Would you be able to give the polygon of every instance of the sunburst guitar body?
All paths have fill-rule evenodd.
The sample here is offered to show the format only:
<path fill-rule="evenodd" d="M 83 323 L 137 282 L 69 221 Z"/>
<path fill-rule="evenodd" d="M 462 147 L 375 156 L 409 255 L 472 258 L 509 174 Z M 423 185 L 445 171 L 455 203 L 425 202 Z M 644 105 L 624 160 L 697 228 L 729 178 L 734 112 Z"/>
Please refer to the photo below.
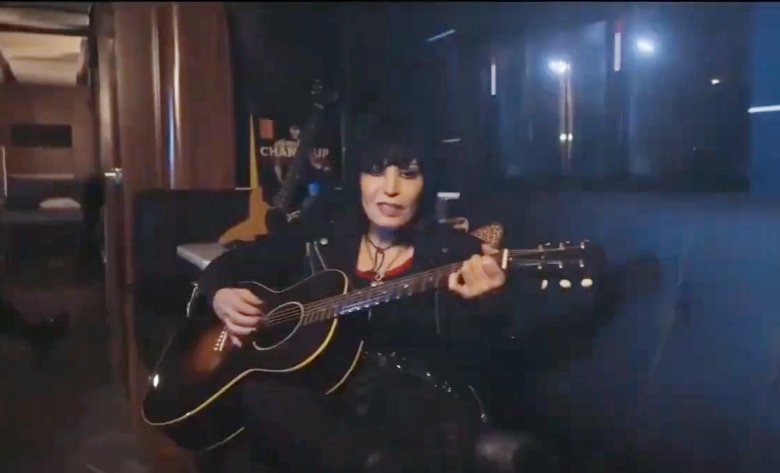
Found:
<path fill-rule="evenodd" d="M 256 336 L 244 339 L 240 348 L 231 341 L 224 326 L 214 314 L 192 314 L 178 334 L 171 339 L 149 378 L 149 386 L 143 402 L 143 416 L 146 422 L 160 429 L 180 446 L 189 450 L 201 451 L 219 446 L 240 433 L 244 427 L 237 409 L 235 385 L 245 377 L 254 373 L 269 375 L 285 375 L 285 381 L 303 384 L 315 390 L 328 393 L 338 389 L 358 363 L 363 343 L 347 325 L 357 329 L 362 320 L 358 318 L 344 320 L 336 318 L 320 323 L 309 323 L 312 316 L 320 316 L 304 310 L 308 303 L 347 293 L 348 281 L 342 271 L 326 270 L 279 293 L 256 283 L 241 283 L 263 301 L 267 318 L 278 322 L 256 332 Z"/>

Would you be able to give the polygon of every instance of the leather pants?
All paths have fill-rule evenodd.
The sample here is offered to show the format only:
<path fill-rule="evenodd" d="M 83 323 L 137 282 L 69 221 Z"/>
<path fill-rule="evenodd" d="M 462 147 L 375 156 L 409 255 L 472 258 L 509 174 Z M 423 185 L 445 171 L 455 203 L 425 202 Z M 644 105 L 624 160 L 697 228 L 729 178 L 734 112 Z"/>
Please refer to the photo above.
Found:
<path fill-rule="evenodd" d="M 548 458 L 529 435 L 509 436 L 490 429 L 483 423 L 478 411 L 469 408 L 469 393 L 455 393 L 452 386 L 432 376 L 421 366 L 415 366 L 393 355 L 367 355 L 362 369 L 350 381 L 341 395 L 328 398 L 280 383 L 266 381 L 262 383 L 249 381 L 242 386 L 243 407 L 247 423 L 248 442 L 253 464 L 246 469 L 267 468 L 282 473 L 324 472 L 387 473 L 443 472 L 452 473 L 513 473 L 518 470 L 544 473 L 550 469 L 517 470 L 516 466 L 532 456 Z M 214 471 L 225 471 L 225 467 L 214 466 Z"/>

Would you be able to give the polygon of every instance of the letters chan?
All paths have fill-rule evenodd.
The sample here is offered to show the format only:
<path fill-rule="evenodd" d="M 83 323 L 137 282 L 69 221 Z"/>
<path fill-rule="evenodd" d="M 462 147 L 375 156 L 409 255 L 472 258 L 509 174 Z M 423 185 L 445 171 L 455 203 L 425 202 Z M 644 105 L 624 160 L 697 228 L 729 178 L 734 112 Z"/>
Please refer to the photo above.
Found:
<path fill-rule="evenodd" d="M 275 147 L 273 146 L 264 146 L 260 148 L 260 155 L 264 157 L 271 157 L 275 158 L 277 157 L 292 158 L 295 154 L 297 147 L 279 146 Z M 329 153 L 329 149 L 325 148 L 314 148 L 312 151 L 314 157 L 320 159 L 324 159 L 328 157 Z"/>

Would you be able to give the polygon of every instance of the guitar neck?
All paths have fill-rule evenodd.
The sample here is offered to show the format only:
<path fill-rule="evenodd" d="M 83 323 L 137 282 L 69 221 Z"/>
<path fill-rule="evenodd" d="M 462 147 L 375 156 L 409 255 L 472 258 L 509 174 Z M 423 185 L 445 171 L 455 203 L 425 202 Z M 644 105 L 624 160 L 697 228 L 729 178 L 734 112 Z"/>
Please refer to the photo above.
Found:
<path fill-rule="evenodd" d="M 449 275 L 457 270 L 461 263 L 444 266 L 436 269 L 381 283 L 374 286 L 308 304 L 304 308 L 306 316 L 305 323 L 313 323 L 332 319 L 336 317 L 367 309 L 377 305 L 405 298 L 434 289 L 442 288 L 446 286 Z"/>
<path fill-rule="evenodd" d="M 281 187 L 274 197 L 273 202 L 274 208 L 287 211 L 291 203 L 291 199 L 298 184 L 299 178 L 311 144 L 313 142 L 322 112 L 324 108 L 321 104 L 315 103 L 314 110 L 306 126 L 303 131 L 296 151 L 291 161 L 287 176 Z"/>
<path fill-rule="evenodd" d="M 380 283 L 371 287 L 307 304 L 304 308 L 306 315 L 304 322 L 310 323 L 328 320 L 339 316 L 361 311 L 385 303 L 406 298 L 435 289 L 447 288 L 449 275 L 459 270 L 464 262 L 458 262 L 393 280 Z M 514 266 L 528 266 L 537 267 L 550 264 L 560 265 L 559 260 L 529 259 L 525 257 L 542 254 L 551 250 L 513 250 L 505 249 L 492 256 L 503 270 L 510 264 Z"/>

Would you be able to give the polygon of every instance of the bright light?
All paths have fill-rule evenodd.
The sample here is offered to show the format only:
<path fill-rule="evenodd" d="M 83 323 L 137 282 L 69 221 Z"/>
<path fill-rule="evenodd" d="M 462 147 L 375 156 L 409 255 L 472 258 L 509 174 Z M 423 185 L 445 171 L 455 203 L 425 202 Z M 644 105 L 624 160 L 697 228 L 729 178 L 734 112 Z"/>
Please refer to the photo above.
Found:
<path fill-rule="evenodd" d="M 426 39 L 427 42 L 431 43 L 442 39 L 453 34 L 455 34 L 456 30 L 455 29 L 451 29 L 438 34 L 433 36 Z"/>
<path fill-rule="evenodd" d="M 556 74 L 561 75 L 569 71 L 571 68 L 570 64 L 564 61 L 560 60 L 556 60 L 554 61 L 550 61 L 549 66 L 550 70 Z"/>
<path fill-rule="evenodd" d="M 491 96 L 495 96 L 496 94 L 496 81 L 497 69 L 496 65 L 495 60 L 492 61 L 490 72 L 490 90 Z"/>
<path fill-rule="evenodd" d="M 716 85 L 720 84 L 720 79 L 716 78 L 711 79 L 711 85 Z"/>
<path fill-rule="evenodd" d="M 748 109 L 748 113 L 752 114 L 755 113 L 761 113 L 780 112 L 780 105 L 771 105 L 767 106 L 762 106 L 752 107 Z"/>
<path fill-rule="evenodd" d="M 637 39 L 636 46 L 639 52 L 643 54 L 650 55 L 655 53 L 656 47 L 655 43 L 648 39 Z"/>

